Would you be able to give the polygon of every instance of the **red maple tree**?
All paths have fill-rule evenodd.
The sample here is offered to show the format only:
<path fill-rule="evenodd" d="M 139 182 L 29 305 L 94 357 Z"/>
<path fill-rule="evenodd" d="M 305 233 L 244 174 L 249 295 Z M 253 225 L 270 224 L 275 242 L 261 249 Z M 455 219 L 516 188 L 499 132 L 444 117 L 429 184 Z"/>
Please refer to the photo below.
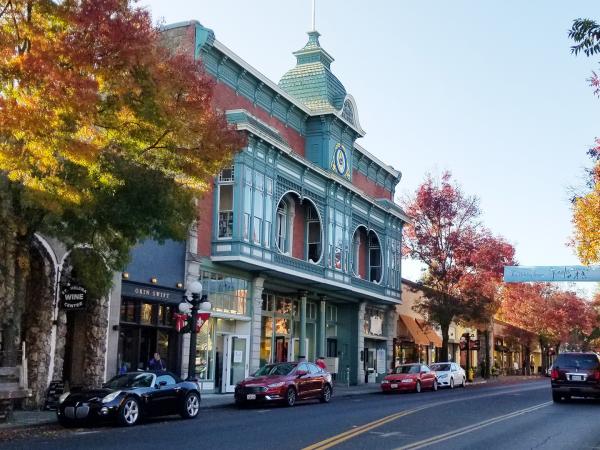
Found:
<path fill-rule="evenodd" d="M 432 289 L 414 306 L 431 321 L 439 325 L 442 332 L 441 358 L 446 361 L 450 324 L 454 321 L 486 321 L 492 316 L 498 306 L 497 293 L 503 270 L 503 266 L 513 264 L 514 248 L 503 239 L 495 236 L 488 230 L 484 228 L 479 220 L 480 213 L 478 197 L 465 195 L 447 171 L 439 181 L 428 175 L 425 181 L 417 190 L 415 195 L 405 200 L 404 205 L 413 222 L 405 227 L 403 254 L 426 264 L 426 272 L 421 283 Z"/>

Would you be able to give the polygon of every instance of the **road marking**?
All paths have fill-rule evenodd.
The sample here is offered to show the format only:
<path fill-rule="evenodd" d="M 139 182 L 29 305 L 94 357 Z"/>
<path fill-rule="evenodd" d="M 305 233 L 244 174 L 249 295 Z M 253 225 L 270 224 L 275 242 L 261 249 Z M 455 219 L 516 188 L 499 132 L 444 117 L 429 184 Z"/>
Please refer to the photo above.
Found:
<path fill-rule="evenodd" d="M 354 426 L 349 430 L 316 443 L 304 448 L 303 450 L 325 450 L 345 441 L 403 417 L 428 409 L 439 406 L 452 403 L 509 394 L 520 391 L 531 390 L 547 389 L 546 385 L 531 388 L 519 389 L 514 389 L 506 391 L 497 391 L 480 395 L 467 396 L 465 397 L 461 396 L 453 399 L 436 402 L 425 405 L 412 409 L 399 412 L 368 423 L 361 426 Z"/>
<path fill-rule="evenodd" d="M 395 450 L 415 450 L 445 441 L 486 427 L 502 421 L 508 420 L 521 415 L 530 413 L 543 408 L 554 403 L 550 401 L 527 408 L 499 416 L 446 433 L 442 434 L 420 441 L 416 442 L 398 448 Z"/>

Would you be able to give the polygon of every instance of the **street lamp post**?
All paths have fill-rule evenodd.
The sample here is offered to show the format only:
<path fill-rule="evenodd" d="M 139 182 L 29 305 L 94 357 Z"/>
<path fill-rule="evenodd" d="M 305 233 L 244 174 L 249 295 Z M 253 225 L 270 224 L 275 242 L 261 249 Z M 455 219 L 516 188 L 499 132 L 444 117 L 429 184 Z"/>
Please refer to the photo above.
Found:
<path fill-rule="evenodd" d="M 197 334 L 196 328 L 197 326 L 198 312 L 201 311 L 209 314 L 212 305 L 207 301 L 207 296 L 202 294 L 203 287 L 200 281 L 197 280 L 190 283 L 184 296 L 184 301 L 179 306 L 180 312 L 192 315 L 191 316 L 190 342 L 189 351 L 188 372 L 187 381 L 196 381 L 196 375 L 195 371 L 196 367 L 196 350 L 197 344 L 196 340 Z M 189 296 L 191 293 L 191 300 Z"/>

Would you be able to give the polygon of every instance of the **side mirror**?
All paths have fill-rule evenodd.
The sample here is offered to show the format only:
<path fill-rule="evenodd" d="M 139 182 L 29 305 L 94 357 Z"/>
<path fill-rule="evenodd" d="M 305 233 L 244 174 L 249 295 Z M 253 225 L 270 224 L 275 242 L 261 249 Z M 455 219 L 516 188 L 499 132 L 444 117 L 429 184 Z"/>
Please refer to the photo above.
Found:
<path fill-rule="evenodd" d="M 164 381 L 160 381 L 157 385 L 158 388 L 163 387 L 167 385 L 167 382 L 163 380 Z"/>
<path fill-rule="evenodd" d="M 297 370 L 296 373 L 297 377 L 301 377 L 306 375 L 308 372 L 304 370 Z"/>

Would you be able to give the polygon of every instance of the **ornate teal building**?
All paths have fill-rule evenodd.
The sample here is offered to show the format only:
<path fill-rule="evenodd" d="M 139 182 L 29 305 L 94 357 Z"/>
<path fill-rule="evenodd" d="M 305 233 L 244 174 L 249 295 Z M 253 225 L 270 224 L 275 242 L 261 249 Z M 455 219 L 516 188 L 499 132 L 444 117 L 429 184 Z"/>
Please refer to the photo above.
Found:
<path fill-rule="evenodd" d="M 331 69 L 333 57 L 321 47 L 318 31 L 310 31 L 306 45 L 294 53 L 297 63 L 275 84 L 215 38 L 213 31 L 194 21 L 165 26 L 162 33 L 170 49 L 195 55 L 215 82 L 215 106 L 225 112 L 229 121 L 247 136 L 247 146 L 235 158 L 232 166 L 224 169 L 214 181 L 212 192 L 198 201 L 198 220 L 191 230 L 186 255 L 186 278 L 200 278 L 213 306 L 213 316 L 198 337 L 197 372 L 203 377 L 205 390 L 232 391 L 236 382 L 266 363 L 324 356 L 337 379 L 351 384 L 377 381 L 390 369 L 397 319 L 395 307 L 401 300 L 401 231 L 408 218 L 393 198 L 402 174 L 356 143 L 365 133 L 360 124 L 357 104 Z M 186 373 L 187 345 L 184 338 L 181 371 Z"/>

